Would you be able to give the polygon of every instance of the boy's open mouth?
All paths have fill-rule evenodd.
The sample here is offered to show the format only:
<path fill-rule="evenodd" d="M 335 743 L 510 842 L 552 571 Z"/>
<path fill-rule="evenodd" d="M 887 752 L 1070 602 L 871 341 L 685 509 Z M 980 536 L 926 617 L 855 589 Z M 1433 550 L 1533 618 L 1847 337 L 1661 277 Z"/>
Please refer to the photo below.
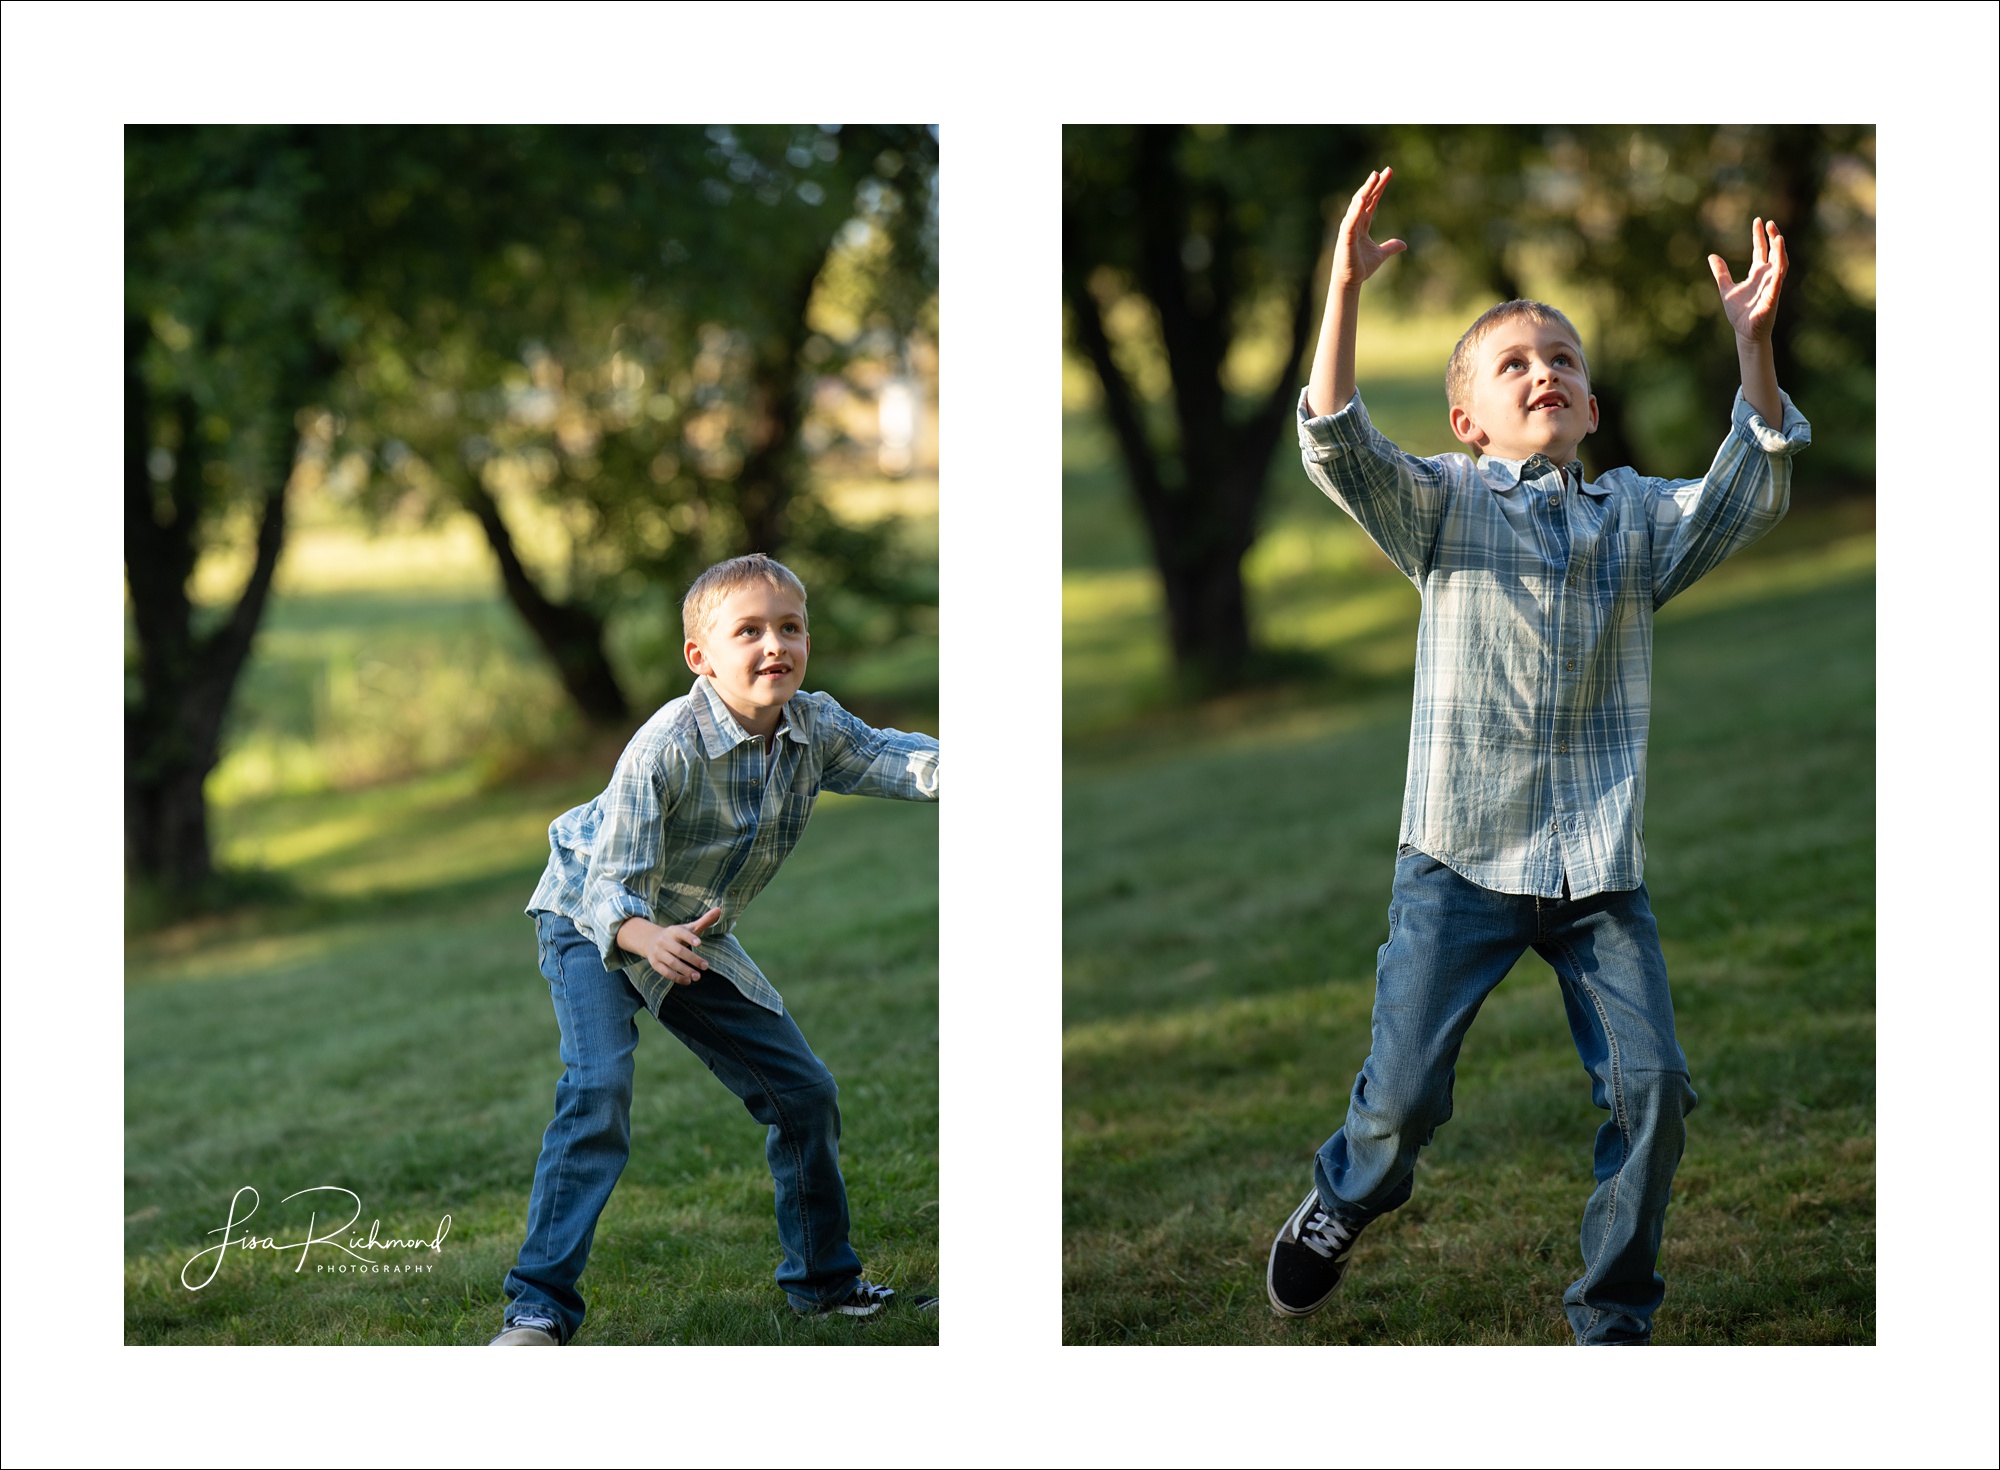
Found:
<path fill-rule="evenodd" d="M 779 664 L 758 669 L 756 674 L 760 677 L 781 677 L 791 672 L 791 666 L 787 664 Z"/>
<path fill-rule="evenodd" d="M 1566 396 L 1556 392 L 1550 392 L 1540 396 L 1530 404 L 1530 411 L 1536 411 L 1546 409 L 1565 408 L 1569 406 Z"/>

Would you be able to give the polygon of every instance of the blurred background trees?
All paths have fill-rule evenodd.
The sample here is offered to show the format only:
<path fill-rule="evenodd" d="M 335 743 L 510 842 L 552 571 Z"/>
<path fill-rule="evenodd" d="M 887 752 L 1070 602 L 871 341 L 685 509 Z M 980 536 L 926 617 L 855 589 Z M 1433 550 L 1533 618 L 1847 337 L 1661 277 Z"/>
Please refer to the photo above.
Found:
<path fill-rule="evenodd" d="M 936 570 L 888 518 L 840 515 L 821 490 L 842 468 L 890 477 L 909 470 L 916 418 L 935 372 L 937 139 L 925 128 L 128 128 L 127 298 L 128 870 L 167 891 L 200 889 L 211 868 L 201 795 L 285 540 L 287 486 L 343 505 L 385 528 L 431 525 L 468 513 L 489 545 L 505 595 L 586 723 L 615 730 L 679 686 L 679 592 L 703 565 L 753 548 L 784 556 L 813 587 L 816 645 L 828 651 L 886 644 L 932 615 Z M 212 609 L 189 591 L 198 560 L 234 552 L 242 590 Z"/>
<path fill-rule="evenodd" d="M 1216 691 L 1259 674 L 1239 568 L 1258 535 L 1265 485 L 1288 472 L 1291 420 L 1323 300 L 1326 234 L 1369 167 L 1397 168 L 1377 232 L 1404 236 L 1412 247 L 1369 285 L 1369 314 L 1469 320 L 1487 305 L 1527 293 L 1567 309 L 1583 329 L 1604 423 L 1582 451 L 1592 474 L 1625 462 L 1653 475 L 1698 475 L 1715 449 L 1737 381 L 1733 349 L 1704 260 L 1712 250 L 1741 270 L 1753 215 L 1778 219 L 1797 248 L 1779 327 L 1779 379 L 1815 423 L 1815 451 L 1799 464 L 1799 497 L 1873 494 L 1873 129 L 1864 126 L 1787 127 L 1383 128 L 1066 127 L 1064 142 L 1065 348 L 1087 369 L 1158 572 L 1177 684 L 1186 692 Z M 1405 448 L 1442 452 L 1444 344 L 1436 354 L 1438 444 Z M 1364 397 L 1384 373 L 1364 352 L 1359 371 Z"/>

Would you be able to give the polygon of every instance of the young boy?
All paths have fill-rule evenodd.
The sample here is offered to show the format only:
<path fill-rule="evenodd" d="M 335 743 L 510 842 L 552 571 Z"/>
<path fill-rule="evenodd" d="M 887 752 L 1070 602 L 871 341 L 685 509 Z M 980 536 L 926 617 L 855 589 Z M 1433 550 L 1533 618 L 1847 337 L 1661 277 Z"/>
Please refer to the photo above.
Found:
<path fill-rule="evenodd" d="M 1579 335 L 1560 312 L 1536 302 L 1512 301 L 1482 314 L 1459 342 L 1446 373 L 1452 432 L 1481 456 L 1406 456 L 1371 426 L 1354 384 L 1359 288 L 1404 242 L 1375 243 L 1368 228 L 1392 173 L 1384 168 L 1358 190 L 1340 228 L 1321 339 L 1299 417 L 1306 471 L 1416 585 L 1422 597 L 1409 763 L 1387 941 L 1380 951 L 1370 1053 L 1354 1083 L 1345 1123 L 1317 1153 L 1312 1187 L 1273 1241 L 1266 1290 L 1277 1313 L 1301 1317 L 1321 1308 L 1343 1276 L 1358 1233 L 1410 1197 L 1417 1152 L 1450 1116 L 1455 1058 L 1479 1006 L 1529 946 L 1554 968 L 1596 1105 L 1613 1115 L 1599 1130 L 1582 1230 L 1583 1272 L 1562 1298 L 1578 1344 L 1645 1344 L 1665 1287 L 1655 1269 L 1670 1186 L 1696 1099 L 1675 1033 L 1667 977 L 1641 871 L 1653 611 L 1778 522 L 1787 509 L 1791 457 L 1810 441 L 1809 427 L 1776 384 L 1770 340 L 1787 254 L 1776 225 L 1753 224 L 1754 265 L 1739 284 L 1718 256 L 1709 260 L 1738 349 L 1743 381 L 1730 432 L 1702 480 L 1666 482 L 1621 468 L 1585 483 L 1575 452 L 1599 419 Z"/>
<path fill-rule="evenodd" d="M 869 728 L 825 694 L 801 692 L 810 647 L 805 588 L 787 567 L 761 554 L 712 566 L 693 583 L 683 603 L 685 658 L 696 676 L 692 691 L 665 706 L 631 739 L 604 794 L 551 824 L 549 863 L 526 911 L 536 920 L 541 970 L 551 986 L 565 1068 L 535 1171 L 524 1246 L 506 1279 L 503 1329 L 492 1345 L 560 1345 L 576 1336 L 586 1307 L 575 1285 L 586 1264 L 596 1223 L 628 1158 L 636 1012 L 645 1006 L 766 1124 L 782 1259 L 775 1276 L 798 1313 L 871 1316 L 895 1294 L 860 1277 L 839 1166 L 837 1088 L 768 981 L 731 933 L 738 919 L 797 844 L 819 791 L 936 801 L 939 743 L 929 736 Z"/>

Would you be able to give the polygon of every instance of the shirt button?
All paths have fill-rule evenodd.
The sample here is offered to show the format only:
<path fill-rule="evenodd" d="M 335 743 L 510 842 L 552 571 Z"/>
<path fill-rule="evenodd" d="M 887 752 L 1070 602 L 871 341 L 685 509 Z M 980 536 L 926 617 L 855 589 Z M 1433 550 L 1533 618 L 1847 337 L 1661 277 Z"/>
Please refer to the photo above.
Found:
<path fill-rule="evenodd" d="M 1567 741 L 1559 743 L 1558 748 L 1558 753 L 1567 753 Z"/>
<path fill-rule="evenodd" d="M 1574 658 L 1567 661 L 1566 666 L 1567 669 L 1573 671 L 1576 667 Z"/>

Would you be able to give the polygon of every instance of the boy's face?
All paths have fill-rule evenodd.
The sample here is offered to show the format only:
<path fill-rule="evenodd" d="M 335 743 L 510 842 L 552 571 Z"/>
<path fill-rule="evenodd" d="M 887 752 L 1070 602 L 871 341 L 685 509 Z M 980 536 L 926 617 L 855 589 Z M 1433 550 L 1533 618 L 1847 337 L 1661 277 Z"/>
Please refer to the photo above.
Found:
<path fill-rule="evenodd" d="M 700 637 L 686 641 L 685 656 L 694 673 L 710 679 L 716 692 L 742 725 L 753 734 L 767 735 L 775 728 L 780 710 L 801 688 L 810 646 L 805 607 L 797 594 L 761 581 L 732 591 L 712 614 Z"/>
<path fill-rule="evenodd" d="M 1581 348 L 1560 324 L 1545 324 L 1523 317 L 1502 321 L 1477 345 L 1474 371 L 1468 385 L 1466 402 L 1451 408 L 1451 426 L 1456 437 L 1484 454 L 1509 459 L 1525 459 L 1539 453 L 1561 466 L 1574 458 L 1580 441 L 1598 426 L 1598 409 L 1588 385 Z"/>

